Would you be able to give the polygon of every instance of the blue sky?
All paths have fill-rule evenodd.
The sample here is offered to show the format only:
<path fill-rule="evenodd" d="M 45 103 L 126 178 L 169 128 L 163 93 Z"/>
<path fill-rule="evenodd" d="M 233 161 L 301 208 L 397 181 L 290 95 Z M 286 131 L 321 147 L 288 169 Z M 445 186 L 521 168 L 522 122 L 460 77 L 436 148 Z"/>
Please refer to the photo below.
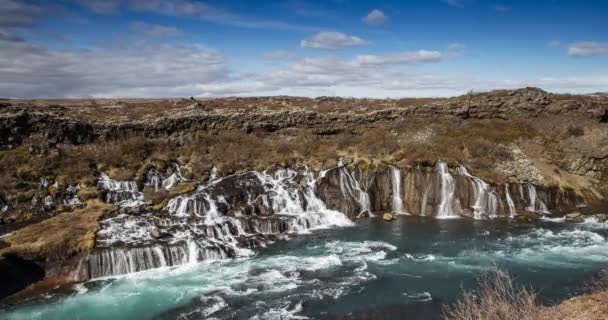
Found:
<path fill-rule="evenodd" d="M 357 1 L 353 0 L 223 1 L 169 0 L 70 0 L 54 1 L 0 0 L 0 97 L 147 97 L 292 95 L 309 96 L 334 95 L 364 97 L 445 96 L 502 88 L 537 86 L 549 91 L 582 93 L 608 91 L 608 1 L 512 0 L 497 1 L 471 0 Z"/>

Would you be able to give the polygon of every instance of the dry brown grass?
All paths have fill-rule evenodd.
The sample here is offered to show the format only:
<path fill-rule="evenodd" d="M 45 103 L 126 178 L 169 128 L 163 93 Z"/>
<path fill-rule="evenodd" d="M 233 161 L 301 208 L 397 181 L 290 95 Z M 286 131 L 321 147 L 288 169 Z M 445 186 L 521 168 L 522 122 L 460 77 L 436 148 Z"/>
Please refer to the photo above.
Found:
<path fill-rule="evenodd" d="M 13 233 L 5 240 L 10 246 L 1 250 L 1 254 L 10 252 L 34 259 L 44 259 L 59 260 L 68 258 L 78 253 L 86 251 L 93 247 L 95 240 L 95 235 L 99 226 L 98 222 L 101 216 L 115 209 L 113 205 L 107 204 L 97 200 L 92 200 L 87 202 L 87 207 L 82 209 L 78 209 L 71 212 L 65 212 L 36 224 L 30 225 Z"/>
<path fill-rule="evenodd" d="M 456 304 L 446 311 L 445 319 L 453 320 L 527 320 L 540 319 L 542 312 L 537 303 L 537 297 L 536 293 L 529 289 L 515 285 L 508 274 L 500 270 L 496 270 L 481 277 L 478 290 L 472 291 L 468 291 L 464 293 L 462 298 Z"/>
<path fill-rule="evenodd" d="M 537 293 L 530 289 L 514 284 L 510 275 L 500 270 L 495 270 L 481 277 L 478 290 L 466 291 L 458 302 L 445 310 L 444 319 L 449 320 L 477 320 L 481 319 L 489 320 L 608 320 L 608 273 L 604 272 L 587 286 L 589 294 L 584 295 L 567 300 L 556 306 L 546 307 L 539 304 Z"/>

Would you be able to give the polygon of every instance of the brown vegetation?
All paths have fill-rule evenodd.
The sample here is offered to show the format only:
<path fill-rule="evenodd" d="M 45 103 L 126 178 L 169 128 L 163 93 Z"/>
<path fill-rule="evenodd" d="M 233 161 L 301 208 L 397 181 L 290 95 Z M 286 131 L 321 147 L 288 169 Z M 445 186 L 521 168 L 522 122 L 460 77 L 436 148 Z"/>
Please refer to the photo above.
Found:
<path fill-rule="evenodd" d="M 95 240 L 95 234 L 98 229 L 98 221 L 101 216 L 113 210 L 115 206 L 97 200 L 87 201 L 87 207 L 83 209 L 78 209 L 71 212 L 64 212 L 41 222 L 26 227 L 16 231 L 6 238 L 4 241 L 8 243 L 9 247 L 0 250 L 0 254 L 9 253 L 16 253 L 22 256 L 33 259 L 47 259 L 56 260 L 67 259 L 78 253 L 83 252 L 92 248 Z"/>
<path fill-rule="evenodd" d="M 589 288 L 589 294 L 573 298 L 553 307 L 546 307 L 539 304 L 537 293 L 530 289 L 515 284 L 510 275 L 500 270 L 495 270 L 481 277 L 478 290 L 464 292 L 463 297 L 456 303 L 445 311 L 445 320 L 477 320 L 481 319 L 489 320 L 608 320 L 608 273 L 604 273 L 592 282 Z"/>

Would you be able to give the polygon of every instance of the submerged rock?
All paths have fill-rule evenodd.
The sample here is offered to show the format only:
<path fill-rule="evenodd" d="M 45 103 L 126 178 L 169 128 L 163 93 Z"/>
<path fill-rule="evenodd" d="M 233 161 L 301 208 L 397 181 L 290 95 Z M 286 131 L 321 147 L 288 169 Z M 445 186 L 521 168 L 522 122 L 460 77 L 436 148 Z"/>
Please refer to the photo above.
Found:
<path fill-rule="evenodd" d="M 604 214 L 597 214 L 592 217 L 599 223 L 603 223 L 607 221 L 608 219 L 608 215 Z"/>
<path fill-rule="evenodd" d="M 571 212 L 573 213 L 566 214 L 565 217 L 565 221 L 571 223 L 581 223 L 585 221 L 584 216 L 579 212 Z"/>
<path fill-rule="evenodd" d="M 395 218 L 394 214 L 390 213 L 386 213 L 384 214 L 383 215 L 383 220 L 386 221 L 391 221 L 395 220 Z"/>

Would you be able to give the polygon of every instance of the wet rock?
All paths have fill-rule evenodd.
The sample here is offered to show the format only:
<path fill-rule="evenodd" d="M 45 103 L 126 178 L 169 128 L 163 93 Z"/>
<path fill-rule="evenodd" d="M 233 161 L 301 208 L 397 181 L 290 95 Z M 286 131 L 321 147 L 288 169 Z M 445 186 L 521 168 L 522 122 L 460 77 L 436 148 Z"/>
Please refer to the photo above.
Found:
<path fill-rule="evenodd" d="M 395 220 L 395 218 L 394 214 L 390 213 L 384 213 L 383 216 L 383 220 L 386 221 L 391 221 Z"/>
<path fill-rule="evenodd" d="M 596 214 L 592 217 L 599 223 L 603 223 L 607 221 L 608 219 L 608 215 L 604 214 Z"/>
<path fill-rule="evenodd" d="M 566 222 L 571 223 L 581 223 L 585 221 L 584 216 L 579 212 L 573 212 L 565 215 L 565 218 Z"/>

